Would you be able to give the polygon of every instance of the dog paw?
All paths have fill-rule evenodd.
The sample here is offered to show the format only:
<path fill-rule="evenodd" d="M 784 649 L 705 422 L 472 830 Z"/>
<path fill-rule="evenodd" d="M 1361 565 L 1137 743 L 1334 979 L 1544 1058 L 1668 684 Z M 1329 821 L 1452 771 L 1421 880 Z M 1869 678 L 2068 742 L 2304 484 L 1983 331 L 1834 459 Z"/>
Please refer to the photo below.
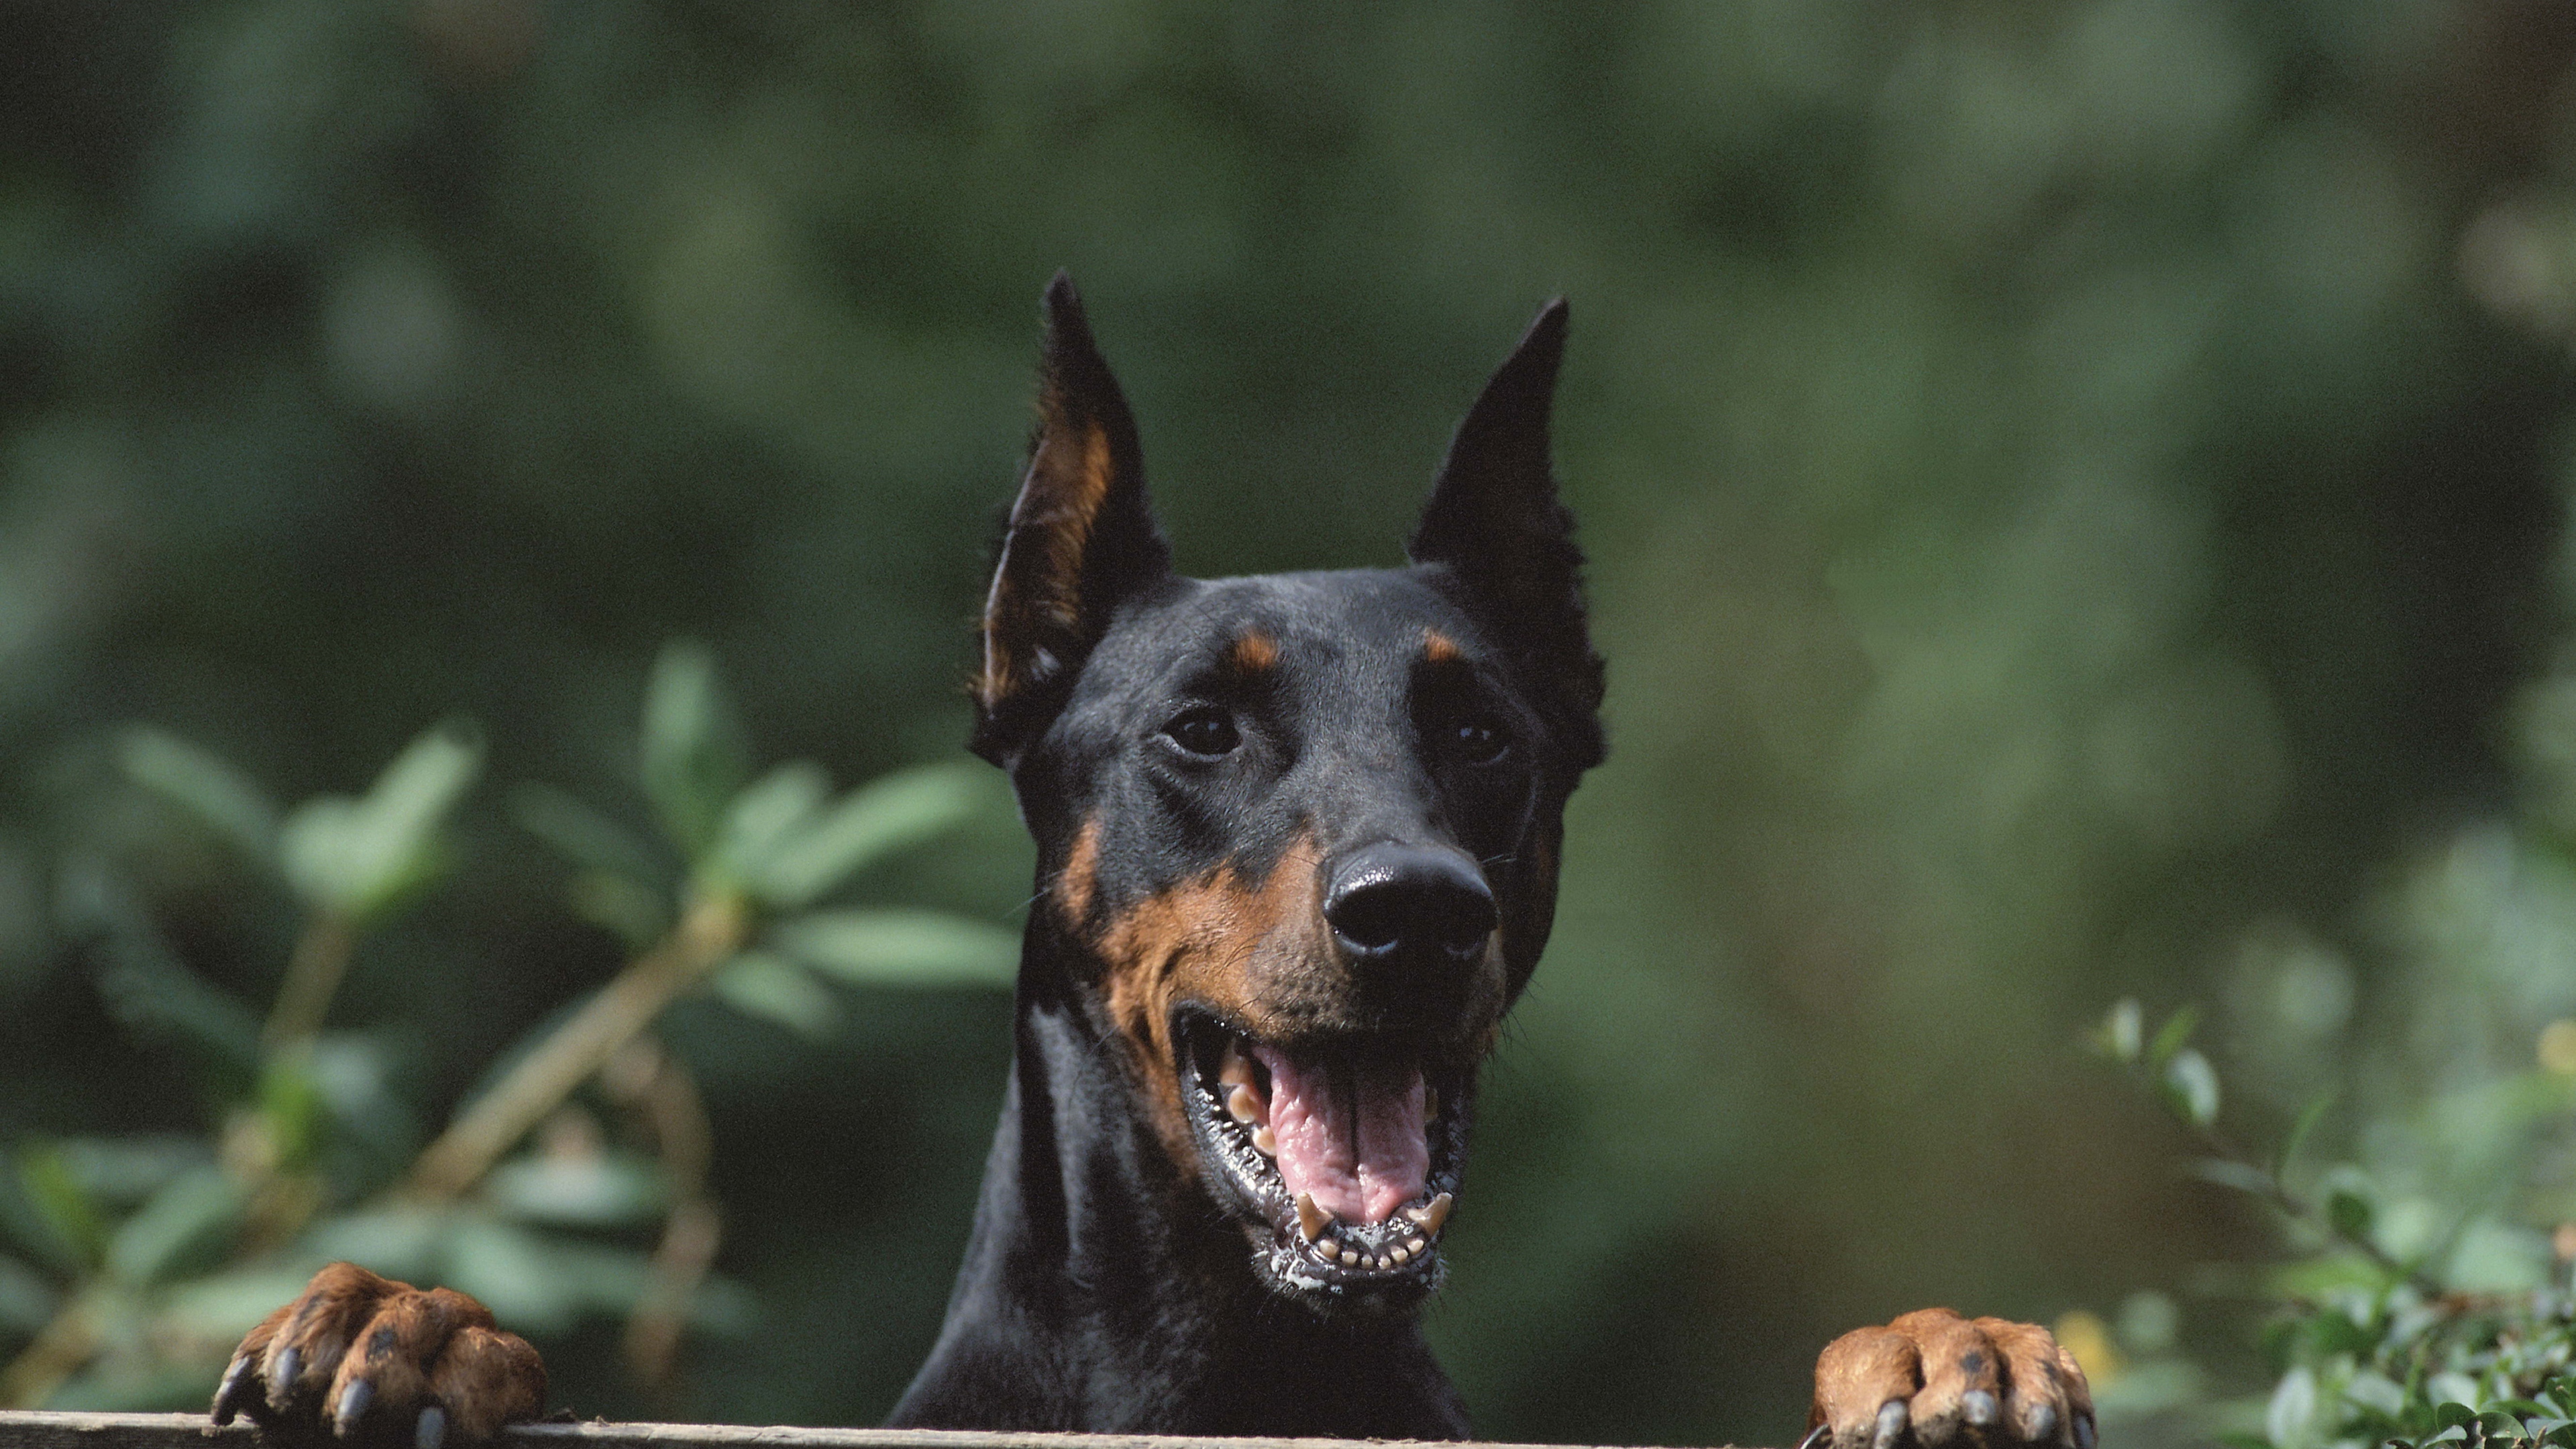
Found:
<path fill-rule="evenodd" d="M 547 1376 L 538 1352 L 522 1338 L 498 1329 L 488 1309 L 470 1297 L 446 1289 L 420 1290 L 345 1262 L 319 1271 L 302 1294 L 251 1330 L 239 1345 L 215 1394 L 211 1415 L 218 1426 L 245 1414 L 275 1443 L 318 1446 L 334 1439 L 362 1445 L 422 1449 L 487 1441 L 502 1425 L 537 1417 L 543 1410 Z"/>
<path fill-rule="evenodd" d="M 2051 1446 L 2055 1449 L 2095 1449 L 2096 1431 L 2089 1385 L 2076 1361 L 2045 1328 L 1993 1318 L 1964 1319 L 1948 1309 L 1929 1309 L 1903 1315 L 1884 1327 L 1858 1329 L 1830 1343 L 1819 1359 L 1806 1449 L 1940 1449 L 1944 1445 Z"/>

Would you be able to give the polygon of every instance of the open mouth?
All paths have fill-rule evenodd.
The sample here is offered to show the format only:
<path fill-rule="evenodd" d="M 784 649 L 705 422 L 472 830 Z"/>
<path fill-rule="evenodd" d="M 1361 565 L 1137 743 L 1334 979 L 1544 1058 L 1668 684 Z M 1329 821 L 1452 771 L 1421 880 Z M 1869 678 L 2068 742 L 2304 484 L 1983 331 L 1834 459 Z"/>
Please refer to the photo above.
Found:
<path fill-rule="evenodd" d="M 1261 1042 L 1205 1016 L 1176 1022 L 1187 1114 L 1214 1187 L 1245 1217 L 1261 1263 L 1275 1285 L 1294 1294 L 1347 1303 L 1413 1301 L 1436 1286 L 1442 1265 L 1438 1246 L 1455 1201 L 1467 1130 L 1470 1072 L 1440 1066 L 1400 1044 L 1364 1038 L 1291 1046 Z"/>

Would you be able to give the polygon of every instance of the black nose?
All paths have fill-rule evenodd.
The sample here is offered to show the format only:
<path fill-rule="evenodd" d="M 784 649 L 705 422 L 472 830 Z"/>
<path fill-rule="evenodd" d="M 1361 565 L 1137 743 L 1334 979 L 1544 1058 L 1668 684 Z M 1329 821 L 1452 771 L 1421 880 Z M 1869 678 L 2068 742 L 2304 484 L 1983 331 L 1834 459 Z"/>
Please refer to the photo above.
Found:
<path fill-rule="evenodd" d="M 1326 893 L 1323 911 L 1343 947 L 1362 960 L 1442 956 L 1463 961 L 1478 955 L 1498 919 L 1492 893 L 1473 861 L 1457 850 L 1382 843 L 1355 850 L 1335 868 Z"/>

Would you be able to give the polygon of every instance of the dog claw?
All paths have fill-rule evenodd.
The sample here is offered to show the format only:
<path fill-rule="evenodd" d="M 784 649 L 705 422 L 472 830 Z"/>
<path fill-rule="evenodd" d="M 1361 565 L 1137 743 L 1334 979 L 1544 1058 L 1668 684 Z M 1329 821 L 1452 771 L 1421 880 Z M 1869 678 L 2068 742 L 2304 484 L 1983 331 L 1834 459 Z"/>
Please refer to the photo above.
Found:
<path fill-rule="evenodd" d="M 243 1387 L 248 1381 L 252 1360 L 249 1354 L 238 1354 L 231 1361 L 219 1384 L 212 1406 L 212 1417 L 217 1426 L 228 1425 L 236 1417 Z"/>
<path fill-rule="evenodd" d="M 334 1430 L 340 1437 L 347 1437 L 364 1415 L 374 1396 L 374 1386 L 366 1378 L 351 1381 L 343 1392 L 334 1414 Z"/>
<path fill-rule="evenodd" d="M 1878 1410 L 1869 1449 L 1894 1449 L 1903 1437 L 1908 1418 L 1907 1403 L 1900 1399 L 1892 1399 Z"/>
<path fill-rule="evenodd" d="M 2042 1403 L 2031 1407 L 2024 1415 L 2025 1424 L 2024 1439 L 2035 1444 L 2051 1442 L 2055 1439 L 2059 1416 L 2054 1406 Z"/>
<path fill-rule="evenodd" d="M 288 1346 L 276 1354 L 274 1366 L 269 1375 L 269 1396 L 272 1403 L 283 1409 L 294 1390 L 301 1366 L 300 1350 Z"/>
<path fill-rule="evenodd" d="M 422 1410 L 417 1421 L 415 1433 L 415 1449 L 439 1449 L 445 1437 L 447 1422 L 443 1409 L 437 1405 L 430 1405 Z"/>
<path fill-rule="evenodd" d="M 2097 1434 L 2095 1423 L 2089 1414 L 2077 1414 L 2073 1420 L 2073 1437 L 2076 1449 L 2095 1449 Z"/>
<path fill-rule="evenodd" d="M 1989 1391 L 1975 1388 L 1962 1394 L 1960 1402 L 1963 1420 L 1970 1426 L 1982 1427 L 1991 1424 L 1996 1418 L 1999 1408 L 1995 1395 Z"/>

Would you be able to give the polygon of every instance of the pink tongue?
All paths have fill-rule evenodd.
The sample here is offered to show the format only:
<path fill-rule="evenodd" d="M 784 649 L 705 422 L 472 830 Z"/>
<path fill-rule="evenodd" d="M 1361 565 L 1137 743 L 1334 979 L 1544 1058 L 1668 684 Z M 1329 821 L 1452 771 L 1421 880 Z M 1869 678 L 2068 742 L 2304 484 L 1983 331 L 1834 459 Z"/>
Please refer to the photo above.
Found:
<path fill-rule="evenodd" d="M 1418 1069 L 1359 1071 L 1305 1062 L 1257 1044 L 1251 1052 L 1270 1071 L 1269 1125 L 1277 1143 L 1276 1165 L 1291 1197 L 1304 1193 L 1338 1220 L 1362 1224 L 1382 1223 L 1403 1205 L 1420 1197 L 1425 1187 L 1429 1155 L 1424 1118 L 1424 1082 Z"/>

